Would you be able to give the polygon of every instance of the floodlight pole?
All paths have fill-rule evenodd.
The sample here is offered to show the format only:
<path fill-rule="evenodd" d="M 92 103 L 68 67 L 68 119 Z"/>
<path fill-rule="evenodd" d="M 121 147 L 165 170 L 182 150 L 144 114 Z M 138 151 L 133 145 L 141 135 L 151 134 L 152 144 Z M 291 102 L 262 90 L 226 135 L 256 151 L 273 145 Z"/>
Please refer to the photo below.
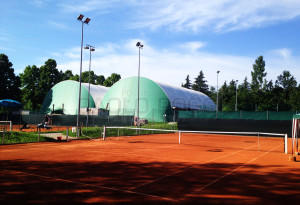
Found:
<path fill-rule="evenodd" d="M 216 110 L 216 114 L 217 116 L 218 108 L 218 75 L 220 72 L 221 71 L 217 71 L 217 103 Z"/>
<path fill-rule="evenodd" d="M 89 81 L 88 96 L 88 103 L 87 112 L 87 116 L 86 127 L 88 126 L 89 110 L 89 104 L 90 88 L 90 78 L 91 62 L 91 52 L 94 51 L 95 51 L 95 47 L 94 47 L 90 45 L 87 45 L 83 48 L 88 49 L 89 49 L 90 53 L 89 69 L 89 76 L 88 83 Z"/>
<path fill-rule="evenodd" d="M 140 79 L 140 49 L 144 48 L 143 47 L 143 45 L 139 42 L 138 41 L 136 45 L 139 49 L 139 58 L 138 73 L 138 92 L 137 107 L 137 128 L 139 128 L 139 95 Z M 137 132 L 138 134 L 138 129 Z"/>
<path fill-rule="evenodd" d="M 84 15 L 80 14 L 77 19 L 78 20 L 82 23 L 81 36 L 81 53 L 80 66 L 79 83 L 79 100 L 78 105 L 77 122 L 77 131 L 76 136 L 78 140 L 79 136 L 79 127 L 80 115 L 80 111 L 81 95 L 81 82 L 82 66 L 82 61 L 83 45 L 83 23 L 88 24 L 90 20 L 91 19 L 87 18 L 83 21 L 83 19 Z"/>
<path fill-rule="evenodd" d="M 237 111 L 237 86 L 238 80 L 236 80 L 236 100 L 235 111 Z"/>

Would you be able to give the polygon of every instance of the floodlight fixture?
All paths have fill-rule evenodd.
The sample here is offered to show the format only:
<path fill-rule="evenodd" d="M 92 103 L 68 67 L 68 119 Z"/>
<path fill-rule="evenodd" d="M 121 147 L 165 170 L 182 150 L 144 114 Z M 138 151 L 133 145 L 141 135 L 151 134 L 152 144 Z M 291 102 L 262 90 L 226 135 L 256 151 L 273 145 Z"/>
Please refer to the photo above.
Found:
<path fill-rule="evenodd" d="M 85 15 L 80 14 L 77 19 L 77 20 L 82 21 L 82 20 L 84 16 Z"/>
<path fill-rule="evenodd" d="M 91 19 L 90 18 L 86 18 L 84 22 L 82 23 L 88 24 L 89 23 Z"/>
<path fill-rule="evenodd" d="M 138 41 L 136 45 L 137 47 L 142 49 L 143 47 L 143 45 L 139 42 Z"/>

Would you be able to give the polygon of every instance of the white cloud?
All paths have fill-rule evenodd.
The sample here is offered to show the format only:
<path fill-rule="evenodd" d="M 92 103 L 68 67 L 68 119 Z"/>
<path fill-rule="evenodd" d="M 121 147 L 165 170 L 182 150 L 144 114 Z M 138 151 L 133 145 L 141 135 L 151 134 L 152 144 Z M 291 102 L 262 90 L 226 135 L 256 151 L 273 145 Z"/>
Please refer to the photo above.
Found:
<path fill-rule="evenodd" d="M 190 78 L 193 82 L 195 77 L 199 74 L 200 70 L 203 70 L 206 79 L 209 85 L 216 86 L 216 71 L 220 69 L 219 83 L 226 80 L 229 81 L 233 79 L 237 79 L 241 82 L 246 76 L 250 74 L 252 63 L 254 59 L 247 57 L 224 55 L 216 55 L 208 53 L 196 51 L 192 52 L 187 52 L 180 50 L 173 50 L 175 49 L 161 51 L 154 48 L 148 42 L 144 41 L 144 48 L 141 52 L 141 76 L 147 77 L 155 81 L 163 82 L 177 86 L 179 86 L 183 83 L 186 76 L 190 74 Z M 98 75 L 103 75 L 108 76 L 112 73 L 119 73 L 123 78 L 137 75 L 138 69 L 138 49 L 133 46 L 138 41 L 134 39 L 118 45 L 107 44 L 106 46 L 116 48 L 109 53 L 97 52 L 97 50 L 92 53 L 92 70 Z M 79 73 L 80 59 L 80 48 L 77 50 L 71 48 L 72 52 L 69 51 L 65 53 L 61 54 L 61 58 L 57 59 L 58 64 L 58 68 L 64 70 L 71 69 L 75 75 Z M 83 60 L 83 71 L 87 71 L 89 63 L 89 54 L 84 53 Z M 100 50 L 105 50 L 105 47 L 97 46 Z M 127 52 L 118 53 L 119 50 L 124 50 Z M 193 44 L 189 42 L 187 44 L 183 44 L 183 46 Z M 200 46 L 191 46 L 192 48 Z"/>
<path fill-rule="evenodd" d="M 51 21 L 50 19 L 49 23 L 51 26 L 57 28 L 62 29 L 66 29 L 67 28 L 66 24 L 60 23 L 55 21 Z"/>
<path fill-rule="evenodd" d="M 118 5 L 118 4 L 123 1 L 117 0 L 85 0 L 84 2 L 79 0 L 74 0 L 70 1 L 66 1 L 62 3 L 59 4 L 62 8 L 64 11 L 69 12 L 79 13 L 84 12 L 95 11 L 100 11 L 104 12 L 107 8 L 109 8 L 115 4 Z"/>
<path fill-rule="evenodd" d="M 201 48 L 205 47 L 206 43 L 202 42 L 198 42 L 200 41 L 196 42 L 188 42 L 183 44 L 178 47 L 182 47 L 180 48 L 187 50 L 189 52 L 195 52 Z"/>
<path fill-rule="evenodd" d="M 166 49 L 162 51 L 152 47 L 150 43 L 146 41 L 142 41 L 144 44 L 144 48 L 141 52 L 141 76 L 149 78 L 155 81 L 163 82 L 171 85 L 180 86 L 184 81 L 187 75 L 189 75 L 192 83 L 202 69 L 208 84 L 216 87 L 217 83 L 217 76 L 216 72 L 220 69 L 219 80 L 219 87 L 225 81 L 238 80 L 241 84 L 246 76 L 251 83 L 251 76 L 252 66 L 258 56 L 240 56 L 217 54 L 210 53 L 201 51 L 187 52 L 183 50 Z M 92 70 L 98 75 L 103 75 L 107 77 L 113 73 L 119 73 L 124 78 L 132 76 L 137 76 L 138 68 L 138 49 L 134 46 L 138 39 L 134 39 L 120 44 L 116 44 L 96 45 L 96 51 L 92 53 Z M 277 77 L 281 74 L 283 70 L 289 70 L 294 77 L 300 76 L 300 59 L 295 57 L 290 57 L 288 61 L 284 58 L 289 55 L 289 49 L 281 49 L 282 56 L 272 50 L 264 56 L 266 64 L 267 79 L 275 81 Z M 57 58 L 58 68 L 64 71 L 68 69 L 72 70 L 74 74 L 79 73 L 80 59 L 80 48 L 71 48 L 68 52 L 60 54 L 61 58 Z M 87 71 L 89 64 L 89 53 L 84 51 L 83 71 Z M 112 48 L 109 53 L 102 52 L 108 48 Z"/>
<path fill-rule="evenodd" d="M 170 0 L 165 0 L 163 1 L 154 1 L 141 3 L 141 7 L 139 15 L 141 20 L 133 26 L 137 27 L 150 27 L 151 29 L 155 29 L 165 27 L 170 30 L 181 31 L 192 31 L 197 32 L 205 30 L 212 30 L 216 32 L 225 31 L 238 30 L 267 25 L 278 21 L 282 21 L 292 19 L 300 15 L 300 1 L 290 0 L 267 0 L 263 1 L 257 0 L 248 1 L 232 0 L 213 0 L 209 1 L 203 0 L 194 1 Z"/>
<path fill-rule="evenodd" d="M 266 64 L 267 77 L 269 80 L 273 79 L 273 82 L 277 79 L 277 75 L 278 76 L 285 70 L 286 70 L 290 71 L 291 75 L 293 75 L 300 84 L 300 77 L 299 79 L 300 73 L 300 60 L 299 56 L 293 56 L 291 50 L 287 48 L 281 48 L 283 49 L 279 49 L 273 50 L 267 53 L 264 57 Z"/>
<path fill-rule="evenodd" d="M 283 49 L 278 49 L 274 50 L 274 53 L 279 55 L 281 57 L 285 59 L 289 59 L 291 57 L 292 51 L 290 49 L 286 48 L 281 48 Z"/>

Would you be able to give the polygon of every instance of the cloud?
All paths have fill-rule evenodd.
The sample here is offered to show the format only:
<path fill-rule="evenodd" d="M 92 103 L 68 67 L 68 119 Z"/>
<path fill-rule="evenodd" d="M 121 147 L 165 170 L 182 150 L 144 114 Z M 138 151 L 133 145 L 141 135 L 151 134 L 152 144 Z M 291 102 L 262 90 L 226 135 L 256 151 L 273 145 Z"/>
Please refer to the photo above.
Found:
<path fill-rule="evenodd" d="M 179 47 L 187 47 L 192 48 L 193 52 L 187 52 L 183 50 L 166 49 L 162 51 L 155 48 L 147 41 L 143 41 L 144 48 L 141 52 L 141 76 L 147 77 L 155 81 L 164 82 L 172 85 L 179 86 L 183 83 L 186 76 L 189 75 L 192 82 L 202 69 L 209 85 L 216 86 L 216 71 L 220 69 L 219 82 L 227 80 L 227 82 L 233 79 L 237 79 L 241 82 L 251 71 L 251 66 L 255 59 L 248 57 L 224 55 L 217 55 L 204 52 L 200 52 L 195 49 L 201 47 L 202 43 L 192 42 L 188 42 L 178 46 Z M 116 44 L 96 45 L 96 51 L 92 53 L 92 70 L 98 75 L 108 76 L 112 73 L 119 73 L 124 78 L 132 76 L 137 76 L 138 68 L 138 49 L 134 46 L 138 39 L 132 39 L 122 44 Z M 64 71 L 68 69 L 72 70 L 74 74 L 79 73 L 80 59 L 80 48 L 73 48 L 60 55 L 61 57 L 57 58 L 58 68 Z M 89 56 L 88 52 L 84 52 L 83 61 L 83 71 L 87 71 L 89 64 Z M 115 48 L 108 53 L 105 53 L 101 51 L 111 47 Z M 54 54 L 58 57 L 58 53 Z"/>
<path fill-rule="evenodd" d="M 281 48 L 283 49 L 277 49 L 273 51 L 274 53 L 285 59 L 287 59 L 291 58 L 292 51 L 290 49 L 286 48 Z"/>
<path fill-rule="evenodd" d="M 200 49 L 201 48 L 205 47 L 206 43 L 197 41 L 198 42 L 194 41 L 196 42 L 188 42 L 181 45 L 178 47 L 182 47 L 181 48 L 186 50 L 190 52 L 194 52 Z"/>
<path fill-rule="evenodd" d="M 63 11 L 78 13 L 84 12 L 97 11 L 102 11 L 102 12 L 111 7 L 114 5 L 118 5 L 118 4 L 123 1 L 117 0 L 85 0 L 84 2 L 79 0 L 74 0 L 70 1 L 64 1 L 64 2 L 59 4 Z"/>
<path fill-rule="evenodd" d="M 50 26 L 57 28 L 62 30 L 67 28 L 66 24 L 61 23 L 54 21 L 50 20 L 49 22 Z"/>
<path fill-rule="evenodd" d="M 126 21 L 126 28 L 147 28 L 154 31 L 162 28 L 174 32 L 191 32 L 198 33 L 207 31 L 220 32 L 226 32 L 264 26 L 296 18 L 300 15 L 300 1 L 290 0 L 253 0 L 249 1 L 233 0 L 195 0 L 164 0 L 140 1 L 132 0 L 128 1 L 116 0 L 87 0 L 83 2 L 78 0 L 72 1 L 61 1 L 58 5 L 63 12 L 74 13 L 85 13 L 94 11 L 96 15 L 106 13 L 110 15 L 119 16 L 113 12 L 125 11 L 123 18 L 119 21 Z"/>
<path fill-rule="evenodd" d="M 292 19 L 300 15 L 300 1 L 288 0 L 267 0 L 263 1 L 257 0 L 248 1 L 232 0 L 213 0 L 209 1 L 203 0 L 193 1 L 171 0 L 165 0 L 163 1 L 154 1 L 141 3 L 141 7 L 139 15 L 141 20 L 134 24 L 135 27 L 147 27 L 153 30 L 160 28 L 166 28 L 178 32 L 187 32 L 191 31 L 196 32 L 202 32 L 206 30 L 211 30 L 215 32 L 219 32 L 248 29 L 254 27 L 265 26 L 280 21 Z"/>

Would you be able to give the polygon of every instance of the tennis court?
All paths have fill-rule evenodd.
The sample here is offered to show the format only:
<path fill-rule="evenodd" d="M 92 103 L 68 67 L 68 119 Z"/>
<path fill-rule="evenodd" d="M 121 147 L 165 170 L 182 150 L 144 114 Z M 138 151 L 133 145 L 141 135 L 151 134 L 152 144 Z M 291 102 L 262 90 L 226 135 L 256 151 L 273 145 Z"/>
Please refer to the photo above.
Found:
<path fill-rule="evenodd" d="M 300 170 L 299 155 L 296 162 L 289 160 L 289 155 L 284 153 L 284 139 L 279 137 L 268 137 L 225 135 L 182 133 L 179 142 L 178 134 L 165 133 L 152 135 L 109 137 L 105 139 L 64 141 L 51 143 L 32 143 L 0 146 L 0 204 L 21 204 L 25 203 L 36 204 L 81 204 L 85 203 L 90 204 L 184 204 L 196 203 L 213 204 L 219 203 L 226 204 L 285 204 L 290 202 L 299 203 L 300 197 Z"/>

